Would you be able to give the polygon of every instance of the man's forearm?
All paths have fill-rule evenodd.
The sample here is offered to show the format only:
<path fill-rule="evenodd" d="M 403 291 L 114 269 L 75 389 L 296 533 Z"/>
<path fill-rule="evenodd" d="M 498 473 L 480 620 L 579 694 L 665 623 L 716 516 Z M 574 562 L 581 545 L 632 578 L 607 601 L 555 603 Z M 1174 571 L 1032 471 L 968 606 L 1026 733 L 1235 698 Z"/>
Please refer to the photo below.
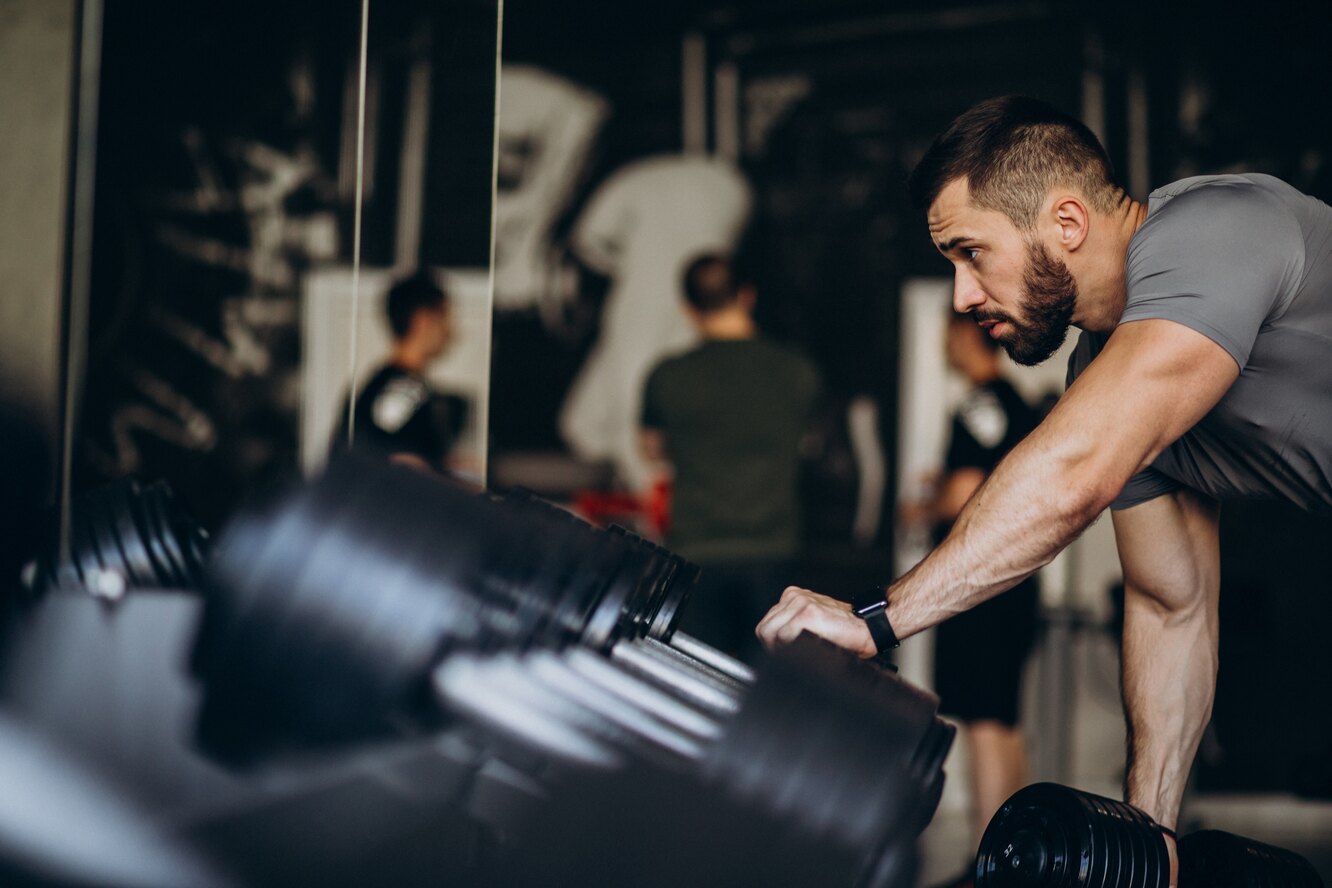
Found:
<path fill-rule="evenodd" d="M 1118 327 L 1095 362 L 1076 380 L 1043 423 L 1008 455 L 963 510 L 948 539 L 915 568 L 888 588 L 888 615 L 899 638 L 915 634 L 1008 589 L 1050 561 L 1111 503 L 1126 481 L 1207 413 L 1237 376 L 1238 367 L 1226 352 L 1203 335 L 1169 321 L 1140 321 Z M 866 628 L 842 602 L 808 590 L 790 586 L 756 630 L 768 647 L 791 642 L 806 630 L 868 656 L 876 650 Z"/>
<path fill-rule="evenodd" d="M 1123 480 L 1095 463 L 1095 449 L 1077 436 L 1065 435 L 1059 428 L 1042 428 L 1011 452 L 965 506 L 947 539 L 919 564 L 888 587 L 889 617 L 899 637 L 909 636 L 937 624 L 1007 590 L 1049 562 L 1102 512 Z"/>
<path fill-rule="evenodd" d="M 1123 697 L 1129 724 L 1129 768 L 1126 783 L 1126 799 L 1166 826 L 1174 829 L 1191 764 L 1211 713 L 1217 666 L 1216 629 L 1202 598 L 1185 610 L 1170 610 L 1130 587 L 1126 592 L 1123 664 Z"/>
<path fill-rule="evenodd" d="M 1217 503 L 1200 495 L 1183 489 L 1113 514 L 1126 590 L 1123 658 L 1123 698 L 1129 725 L 1129 768 L 1126 790 L 1128 799 L 1165 825 L 1174 827 L 1192 759 L 1210 714 L 1214 694 L 1218 652 L 1220 563 Z"/>

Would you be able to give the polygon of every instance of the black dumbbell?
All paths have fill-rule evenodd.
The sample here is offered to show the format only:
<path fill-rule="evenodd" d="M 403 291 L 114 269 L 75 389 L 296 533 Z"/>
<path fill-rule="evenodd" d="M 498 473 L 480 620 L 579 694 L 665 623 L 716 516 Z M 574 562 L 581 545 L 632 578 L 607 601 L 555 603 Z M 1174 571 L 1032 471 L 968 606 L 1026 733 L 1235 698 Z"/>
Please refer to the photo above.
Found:
<path fill-rule="evenodd" d="M 983 834 L 977 857 L 975 882 L 978 888 L 1140 888 L 1166 888 L 1169 882 L 1168 850 L 1160 827 L 1147 814 L 1128 804 L 1052 783 L 1036 783 L 1017 792 L 1000 807 Z"/>
<path fill-rule="evenodd" d="M 903 852 L 935 810 L 952 729 L 936 718 L 937 700 L 871 665 L 810 637 L 766 662 L 757 674 L 692 640 L 677 649 L 664 607 L 678 613 L 685 599 L 674 584 L 692 582 L 693 570 L 667 552 L 621 532 L 599 531 L 542 503 L 475 495 L 412 472 L 376 464 L 343 462 L 324 478 L 233 521 L 218 543 L 203 627 L 194 654 L 213 731 L 267 722 L 307 740 L 345 740 L 410 724 L 421 730 L 444 718 L 472 725 L 508 758 L 528 762 L 533 775 L 620 773 L 647 766 L 688 776 L 816 841 L 851 847 L 864 867 L 865 884 L 896 884 Z"/>
<path fill-rule="evenodd" d="M 695 793 L 699 807 L 726 803 L 733 817 L 780 825 L 780 831 L 760 838 L 737 823 L 737 833 L 751 836 L 731 849 L 736 860 L 767 859 L 781 842 L 794 842 L 835 863 L 823 878 L 835 883 L 881 886 L 908 885 L 913 842 L 933 814 L 942 788 L 942 765 L 955 731 L 936 716 L 937 700 L 895 676 L 809 635 L 757 664 L 755 681 L 738 696 L 736 712 L 720 713 L 671 695 L 670 690 L 585 648 L 450 656 L 435 672 L 435 684 L 443 703 L 492 736 L 541 757 L 543 774 L 565 773 L 552 789 L 570 783 L 582 788 L 590 777 L 569 778 L 568 771 L 591 775 L 625 774 L 624 783 L 600 781 L 596 803 L 565 796 L 559 819 L 574 818 L 590 836 L 604 833 L 607 805 L 613 813 L 651 803 L 633 774 L 673 772 Z M 675 826 L 668 832 L 690 849 L 706 847 L 710 838 Z M 616 876 L 582 869 L 570 884 L 613 884 Z M 550 819 L 536 806 L 531 832 L 545 833 Z M 677 848 L 658 848 L 663 868 Z M 588 848 L 584 855 L 606 864 Z"/>
<path fill-rule="evenodd" d="M 1002 805 L 983 835 L 977 859 L 975 885 L 991 888 L 1048 888 L 1075 886 L 1090 888 L 1155 888 L 1168 885 L 1168 855 L 1163 829 L 1142 811 L 1128 804 L 1052 783 L 1040 783 L 1022 789 Z M 1310 864 L 1295 853 L 1221 831 L 1202 831 L 1178 840 L 1178 886 L 1185 888 L 1319 888 L 1323 884 Z"/>
<path fill-rule="evenodd" d="M 333 740 L 378 733 L 403 712 L 419 718 L 429 706 L 427 688 L 431 667 L 450 652 L 584 644 L 607 653 L 619 643 L 651 638 L 668 639 L 698 572 L 679 558 L 627 534 L 602 531 L 531 497 L 493 498 L 405 469 L 347 456 L 317 480 L 236 516 L 220 537 L 211 566 L 211 593 L 195 654 L 195 666 L 208 688 L 207 704 L 213 716 L 237 704 L 251 720 L 280 722 L 304 735 Z"/>
<path fill-rule="evenodd" d="M 77 586 L 102 597 L 115 598 L 133 588 L 197 589 L 201 586 L 209 536 L 177 501 L 164 480 L 144 486 L 130 477 L 88 490 L 73 499 L 68 515 L 69 547 L 67 559 L 61 556 L 57 530 L 52 528 L 47 546 L 37 561 L 32 584 L 36 592 L 62 586 Z"/>
<path fill-rule="evenodd" d="M 1183 888 L 1322 888 L 1323 882 L 1317 872 L 1307 860 L 1291 851 L 1225 832 L 1214 830 L 1204 830 L 1180 838 L 1178 845 L 1179 867 L 1179 885 Z"/>

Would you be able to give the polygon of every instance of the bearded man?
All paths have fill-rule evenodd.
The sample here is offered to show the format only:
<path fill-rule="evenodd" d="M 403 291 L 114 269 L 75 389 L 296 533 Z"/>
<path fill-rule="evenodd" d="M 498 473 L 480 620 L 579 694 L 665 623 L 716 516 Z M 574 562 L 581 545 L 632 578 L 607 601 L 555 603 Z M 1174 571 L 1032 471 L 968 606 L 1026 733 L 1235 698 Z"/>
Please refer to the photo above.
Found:
<path fill-rule="evenodd" d="M 1035 364 L 1055 353 L 1071 324 L 1082 331 L 1069 366 L 1067 391 L 1047 419 L 1007 456 L 968 502 L 945 541 L 907 575 L 848 604 L 792 586 L 756 629 L 768 647 L 789 642 L 805 629 L 867 656 L 1009 589 L 1047 563 L 1109 506 L 1126 585 L 1122 692 L 1130 730 L 1127 799 L 1173 830 L 1192 759 L 1211 711 L 1218 660 L 1219 500 L 1234 497 L 1280 497 L 1309 510 L 1332 511 L 1332 209 L 1275 178 L 1254 174 L 1195 177 L 1167 185 L 1139 204 L 1116 185 L 1105 151 L 1086 127 L 1038 100 L 1006 97 L 985 101 L 962 115 L 934 141 L 909 183 L 937 247 L 955 268 L 954 308 L 969 313 L 1021 363 Z"/>

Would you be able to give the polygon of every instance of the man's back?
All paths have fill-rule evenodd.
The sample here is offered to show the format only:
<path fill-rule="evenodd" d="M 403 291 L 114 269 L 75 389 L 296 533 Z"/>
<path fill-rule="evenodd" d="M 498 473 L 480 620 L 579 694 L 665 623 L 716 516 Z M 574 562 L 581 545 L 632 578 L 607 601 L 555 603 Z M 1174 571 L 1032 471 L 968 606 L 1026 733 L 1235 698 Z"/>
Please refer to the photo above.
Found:
<path fill-rule="evenodd" d="M 650 375 L 645 393 L 644 426 L 661 430 L 676 474 L 669 544 L 684 556 L 703 561 L 761 559 L 794 555 L 798 532 L 796 496 L 798 441 L 810 418 L 818 390 L 818 373 L 802 355 L 762 339 L 710 340 L 694 350 L 661 363 Z"/>
<path fill-rule="evenodd" d="M 1127 303 L 1120 324 L 1154 318 L 1173 320 L 1204 334 L 1228 351 L 1241 369 L 1238 379 L 1209 413 L 1156 459 L 1151 468 L 1130 480 L 1116 505 L 1127 506 L 1182 485 L 1219 497 L 1283 497 L 1311 510 L 1332 510 L 1332 208 L 1271 177 L 1253 174 L 1188 178 L 1152 193 L 1147 220 L 1132 239 L 1127 262 Z M 1084 332 L 1070 361 L 1070 383 L 1099 352 L 1108 337 Z"/>

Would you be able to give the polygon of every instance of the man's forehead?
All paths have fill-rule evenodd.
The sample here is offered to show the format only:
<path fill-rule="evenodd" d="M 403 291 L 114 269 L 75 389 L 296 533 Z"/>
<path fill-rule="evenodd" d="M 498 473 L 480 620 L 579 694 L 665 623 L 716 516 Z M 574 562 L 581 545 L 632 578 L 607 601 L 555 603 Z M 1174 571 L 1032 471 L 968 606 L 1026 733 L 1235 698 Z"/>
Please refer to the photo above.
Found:
<path fill-rule="evenodd" d="M 970 223 L 969 203 L 958 204 L 951 195 L 947 197 L 942 193 L 931 205 L 927 214 L 927 221 L 930 236 L 936 247 L 942 252 L 947 253 L 961 241 L 973 235 L 973 227 Z"/>
<path fill-rule="evenodd" d="M 1007 236 L 1011 222 L 1002 212 L 977 206 L 971 201 L 969 188 L 965 179 L 956 179 L 947 184 L 931 204 L 927 212 L 927 222 L 930 234 L 937 246 L 944 250 L 960 241 L 972 238 L 986 239 Z"/>
<path fill-rule="evenodd" d="M 928 208 L 927 215 L 928 224 L 932 233 L 951 222 L 957 221 L 957 216 L 975 208 L 971 204 L 968 184 L 965 179 L 959 178 L 951 181 L 943 187 Z"/>

